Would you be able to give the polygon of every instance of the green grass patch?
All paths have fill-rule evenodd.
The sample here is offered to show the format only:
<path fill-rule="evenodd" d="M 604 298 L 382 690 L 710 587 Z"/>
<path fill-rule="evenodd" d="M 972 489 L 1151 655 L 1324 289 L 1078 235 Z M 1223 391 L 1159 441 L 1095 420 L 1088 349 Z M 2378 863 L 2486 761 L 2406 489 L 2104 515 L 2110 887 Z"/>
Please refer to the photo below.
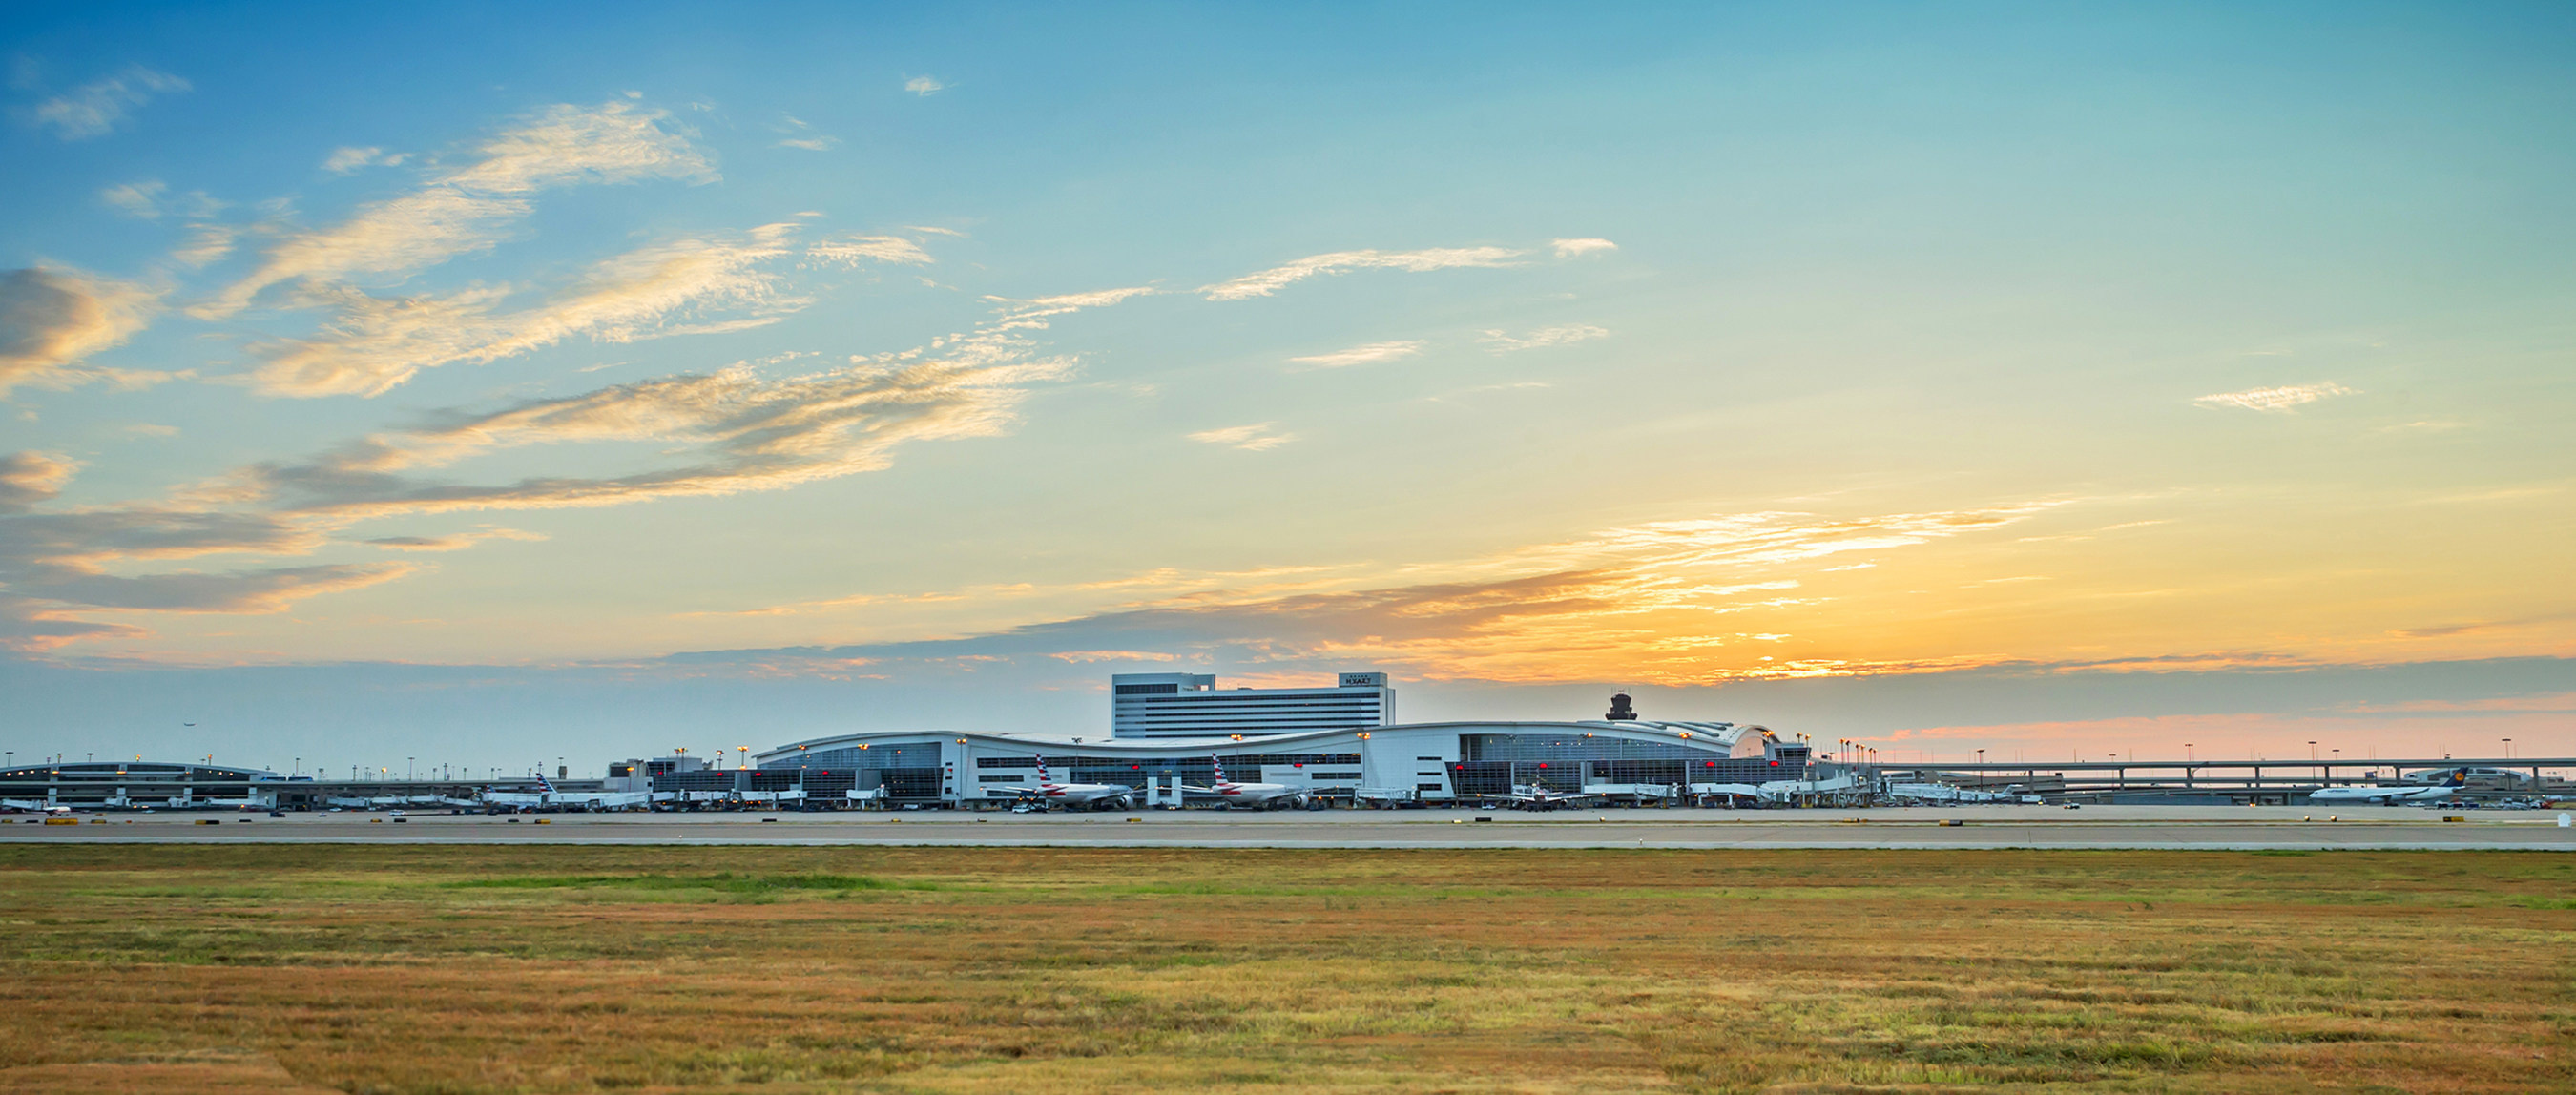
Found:
<path fill-rule="evenodd" d="M 529 876 L 473 879 L 444 883 L 448 888 L 522 890 L 607 889 L 651 891 L 702 891 L 715 893 L 757 895 L 802 892 L 907 891 L 934 891 L 940 888 L 935 882 L 891 879 L 876 876 L 814 873 L 792 874 L 742 874 L 723 872 L 714 874 L 684 875 L 662 873 Z"/>

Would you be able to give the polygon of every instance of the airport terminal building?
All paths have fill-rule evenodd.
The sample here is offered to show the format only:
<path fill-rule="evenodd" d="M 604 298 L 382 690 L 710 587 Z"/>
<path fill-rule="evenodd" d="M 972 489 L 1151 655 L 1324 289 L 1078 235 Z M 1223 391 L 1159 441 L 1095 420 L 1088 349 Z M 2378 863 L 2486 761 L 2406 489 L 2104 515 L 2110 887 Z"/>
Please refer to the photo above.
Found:
<path fill-rule="evenodd" d="M 1113 675 L 1111 737 L 1122 739 L 1180 739 L 1239 734 L 1248 736 L 1383 726 L 1394 723 L 1394 692 L 1384 672 L 1345 672 L 1329 687 L 1218 690 L 1215 675 L 1167 673 Z"/>
<path fill-rule="evenodd" d="M 1694 788 L 1804 778 L 1809 747 L 1780 740 L 1764 727 L 1720 722 L 1670 722 L 1639 719 L 1618 696 L 1609 717 L 1597 721 L 1388 723 L 1378 714 L 1392 703 L 1382 674 L 1344 674 L 1336 688 L 1216 691 L 1211 677 L 1120 675 L 1113 684 L 1113 712 L 1126 715 L 1136 698 L 1205 695 L 1160 725 L 1123 726 L 1106 741 L 1013 734 L 886 730 L 832 735 L 791 743 L 756 755 L 756 770 L 730 774 L 743 791 L 801 792 L 807 800 L 838 799 L 856 791 L 891 803 L 962 806 L 1014 801 L 1040 782 L 1040 761 L 1053 782 L 1133 786 L 1139 805 L 1182 805 L 1189 788 L 1214 784 L 1217 758 L 1232 781 L 1285 785 L 1322 801 L 1456 802 L 1538 788 L 1554 793 L 1688 797 Z M 1355 700 L 1350 710 L 1280 705 Z M 1332 723 L 1321 727 L 1279 726 L 1308 717 Z M 1153 685 L 1153 692 L 1118 690 Z"/>
<path fill-rule="evenodd" d="M 0 801 L 19 809 L 123 809 L 266 805 L 269 799 L 260 796 L 286 777 L 271 771 L 209 764 L 137 761 L 43 763 L 0 770 Z"/>

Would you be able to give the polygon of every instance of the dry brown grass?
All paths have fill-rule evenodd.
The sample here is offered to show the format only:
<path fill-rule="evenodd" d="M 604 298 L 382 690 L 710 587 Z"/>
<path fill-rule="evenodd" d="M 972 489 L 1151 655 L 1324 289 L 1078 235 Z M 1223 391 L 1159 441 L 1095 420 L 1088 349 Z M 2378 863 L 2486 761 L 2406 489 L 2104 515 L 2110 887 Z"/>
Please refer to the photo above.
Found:
<path fill-rule="evenodd" d="M 2457 853 L 1294 851 L 530 847 L 17 847 L 2 849 L 0 1091 L 541 1091 L 950 1092 L 1242 1088 L 1391 1092 L 1832 1091 L 2059 1086 L 2102 1091 L 2575 1091 L 2576 856 Z"/>

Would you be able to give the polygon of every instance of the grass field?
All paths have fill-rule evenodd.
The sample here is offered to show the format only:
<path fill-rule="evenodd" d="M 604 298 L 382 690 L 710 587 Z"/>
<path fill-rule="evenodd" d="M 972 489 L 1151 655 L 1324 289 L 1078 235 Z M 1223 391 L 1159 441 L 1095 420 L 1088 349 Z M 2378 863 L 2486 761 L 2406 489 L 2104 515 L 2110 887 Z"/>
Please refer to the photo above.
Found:
<path fill-rule="evenodd" d="M 2576 856 L 2513 853 L 1309 851 L 536 847 L 0 847 L 1 1091 L 477 1091 L 1016 1092 L 1226 1089 L 1386 1091 L 1872 1091 L 2049 1085 L 2101 1091 L 2576 1091 Z"/>

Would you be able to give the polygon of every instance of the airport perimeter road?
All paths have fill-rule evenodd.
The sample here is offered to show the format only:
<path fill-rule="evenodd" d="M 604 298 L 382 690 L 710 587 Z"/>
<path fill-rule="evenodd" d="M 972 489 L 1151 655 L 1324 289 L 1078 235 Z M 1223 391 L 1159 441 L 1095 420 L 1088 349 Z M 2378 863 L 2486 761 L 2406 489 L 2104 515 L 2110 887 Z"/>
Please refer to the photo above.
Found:
<path fill-rule="evenodd" d="M 1462 810 L 1241 813 L 1208 811 L 1019 815 L 957 811 L 815 814 L 719 813 L 519 816 L 340 814 L 162 814 L 107 817 L 77 825 L 0 824 L 0 843 L 57 843 L 773 844 L 814 845 L 1363 848 L 1551 847 L 1747 849 L 1758 848 L 1993 848 L 2515 850 L 2576 851 L 2576 830 L 2557 826 L 2557 812 L 2468 812 L 2449 824 L 2432 811 L 2384 808 L 2313 810 L 2298 808 L 2108 807 L 2072 812 L 2030 806 L 1942 810 L 1821 810 L 1775 811 L 1657 810 L 1562 811 L 1548 814 Z"/>

